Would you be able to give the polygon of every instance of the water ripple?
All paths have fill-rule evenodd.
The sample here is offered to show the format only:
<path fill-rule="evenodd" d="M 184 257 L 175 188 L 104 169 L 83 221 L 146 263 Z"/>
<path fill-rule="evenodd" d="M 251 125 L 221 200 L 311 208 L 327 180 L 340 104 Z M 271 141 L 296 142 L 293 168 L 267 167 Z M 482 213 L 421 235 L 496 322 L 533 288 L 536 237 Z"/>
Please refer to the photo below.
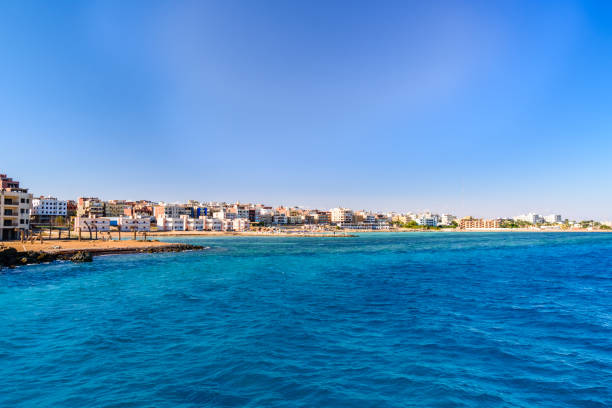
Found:
<path fill-rule="evenodd" d="M 313 407 L 612 407 L 612 255 L 612 234 L 447 233 L 383 234 L 368 234 L 352 239 L 283 238 L 275 237 L 182 239 L 212 247 L 208 252 L 141 254 L 100 257 L 90 264 L 57 263 L 24 267 L 0 272 L 0 406 L 21 407 Z"/>

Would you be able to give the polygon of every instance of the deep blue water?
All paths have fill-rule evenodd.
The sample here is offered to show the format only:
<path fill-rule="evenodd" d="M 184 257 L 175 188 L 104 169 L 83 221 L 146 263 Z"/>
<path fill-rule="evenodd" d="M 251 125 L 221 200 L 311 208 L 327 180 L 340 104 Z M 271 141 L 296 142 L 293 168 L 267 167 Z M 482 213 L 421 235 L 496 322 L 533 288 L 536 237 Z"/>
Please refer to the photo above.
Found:
<path fill-rule="evenodd" d="M 230 237 L 182 240 L 211 246 L 210 251 L 173 254 L 151 254 L 98 257 L 90 264 L 59 263 L 26 267 L 0 272 L 0 407 L 558 407 L 612 407 L 612 234 L 581 233 L 380 233 L 351 238 Z"/>

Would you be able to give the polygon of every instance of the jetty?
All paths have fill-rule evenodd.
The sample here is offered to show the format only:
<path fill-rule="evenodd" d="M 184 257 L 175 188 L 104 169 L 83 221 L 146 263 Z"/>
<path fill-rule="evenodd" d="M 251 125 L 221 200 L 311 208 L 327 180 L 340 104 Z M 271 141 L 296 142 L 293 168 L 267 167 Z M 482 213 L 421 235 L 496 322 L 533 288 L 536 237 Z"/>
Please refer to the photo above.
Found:
<path fill-rule="evenodd" d="M 43 240 L 45 241 L 25 242 L 14 241 L 10 242 L 3 242 L 0 246 L 0 268 L 48 262 L 59 260 L 70 260 L 76 262 L 90 262 L 94 256 L 117 254 L 175 252 L 207 249 L 203 246 L 180 243 L 171 243 L 155 241 L 138 241 L 132 240 L 114 241 L 105 241 L 93 240 L 89 241 L 69 240 Z"/>

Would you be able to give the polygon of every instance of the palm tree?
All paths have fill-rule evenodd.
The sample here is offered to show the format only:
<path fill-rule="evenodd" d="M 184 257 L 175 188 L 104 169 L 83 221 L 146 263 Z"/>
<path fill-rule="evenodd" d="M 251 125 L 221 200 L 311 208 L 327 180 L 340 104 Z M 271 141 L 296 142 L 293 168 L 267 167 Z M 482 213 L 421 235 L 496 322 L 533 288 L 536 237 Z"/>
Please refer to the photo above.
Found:
<path fill-rule="evenodd" d="M 92 240 L 93 239 L 92 234 L 92 232 L 90 224 L 88 221 L 85 221 L 85 224 L 88 229 L 90 236 L 90 240 Z"/>

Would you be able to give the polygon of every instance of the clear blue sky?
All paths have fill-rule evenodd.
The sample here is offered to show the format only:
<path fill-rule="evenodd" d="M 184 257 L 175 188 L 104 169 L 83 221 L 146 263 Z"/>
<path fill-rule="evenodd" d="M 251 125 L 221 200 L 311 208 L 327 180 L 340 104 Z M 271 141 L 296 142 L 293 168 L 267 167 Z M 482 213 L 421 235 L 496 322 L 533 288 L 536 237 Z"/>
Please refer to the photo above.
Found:
<path fill-rule="evenodd" d="M 612 219 L 612 3 L 557 1 L 366 2 L 294 1 L 86 1 L 4 1 L 0 6 L 0 139 L 11 153 L 1 155 L 0 170 L 17 178 L 34 193 L 69 198 L 90 194 L 110 198 L 169 200 L 235 200 L 318 207 L 345 206 L 386 210 L 429 210 L 479 216 L 509 216 L 530 211 L 559 212 L 570 217 Z"/>

